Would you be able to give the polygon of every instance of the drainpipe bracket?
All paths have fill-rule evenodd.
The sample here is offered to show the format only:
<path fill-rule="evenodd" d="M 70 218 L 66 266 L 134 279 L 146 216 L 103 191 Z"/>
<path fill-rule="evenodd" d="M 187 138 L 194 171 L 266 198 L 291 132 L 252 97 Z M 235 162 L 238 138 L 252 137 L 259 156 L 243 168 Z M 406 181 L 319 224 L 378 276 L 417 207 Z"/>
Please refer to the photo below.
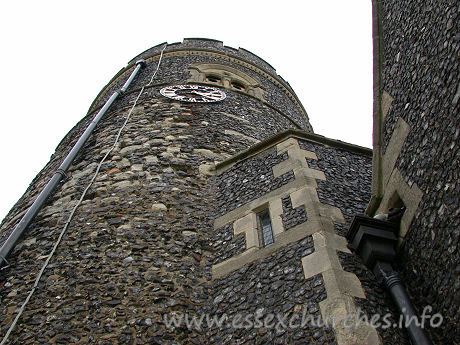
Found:
<path fill-rule="evenodd" d="M 1 267 L 0 270 L 2 270 L 7 269 L 10 265 L 6 258 L 4 256 L 0 255 L 0 259 L 4 261 L 2 263 L 0 266 Z M 4 262 L 5 264 L 4 266 L 3 264 Z"/>
<path fill-rule="evenodd" d="M 141 65 L 141 68 L 144 68 L 146 65 L 146 61 L 143 59 L 139 59 L 141 60 L 136 61 L 135 65 Z"/>
<path fill-rule="evenodd" d="M 56 174 L 57 173 L 61 175 L 61 180 L 67 178 L 67 175 L 65 170 L 61 168 L 59 168 L 56 170 Z"/>

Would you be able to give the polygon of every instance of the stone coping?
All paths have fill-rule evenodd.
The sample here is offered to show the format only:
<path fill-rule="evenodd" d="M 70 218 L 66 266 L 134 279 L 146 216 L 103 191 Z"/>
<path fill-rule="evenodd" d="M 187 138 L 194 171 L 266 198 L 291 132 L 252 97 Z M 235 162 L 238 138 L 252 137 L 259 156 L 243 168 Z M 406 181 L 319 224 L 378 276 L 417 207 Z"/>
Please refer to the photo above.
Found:
<path fill-rule="evenodd" d="M 224 172 L 235 164 L 246 159 L 256 155 L 265 150 L 289 138 L 294 138 L 308 141 L 326 146 L 342 149 L 370 157 L 372 157 L 372 149 L 352 144 L 346 143 L 342 141 L 328 138 L 324 136 L 295 129 L 289 129 L 278 133 L 262 141 L 239 153 L 223 161 L 216 164 L 215 169 L 217 174 Z"/>

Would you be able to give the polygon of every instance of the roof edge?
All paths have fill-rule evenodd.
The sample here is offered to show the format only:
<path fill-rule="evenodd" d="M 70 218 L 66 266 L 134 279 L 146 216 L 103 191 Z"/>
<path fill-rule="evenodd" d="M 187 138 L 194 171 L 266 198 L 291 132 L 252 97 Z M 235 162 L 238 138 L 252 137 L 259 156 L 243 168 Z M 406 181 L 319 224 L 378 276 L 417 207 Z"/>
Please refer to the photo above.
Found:
<path fill-rule="evenodd" d="M 335 139 L 328 138 L 324 136 L 296 129 L 287 129 L 272 136 L 229 158 L 215 165 L 215 172 L 219 174 L 227 170 L 237 163 L 254 156 L 261 152 L 266 150 L 289 138 L 301 139 L 323 145 L 341 149 L 355 153 L 367 156 L 371 159 L 373 153 L 372 149 L 353 144 L 348 143 Z"/>

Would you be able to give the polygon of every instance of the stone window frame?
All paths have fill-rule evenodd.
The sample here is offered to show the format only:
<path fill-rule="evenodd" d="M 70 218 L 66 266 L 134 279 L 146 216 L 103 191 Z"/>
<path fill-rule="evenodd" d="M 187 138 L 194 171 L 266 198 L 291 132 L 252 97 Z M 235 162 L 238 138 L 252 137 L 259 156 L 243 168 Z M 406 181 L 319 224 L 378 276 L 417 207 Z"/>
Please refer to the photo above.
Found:
<path fill-rule="evenodd" d="M 273 227 L 273 223 L 271 219 L 271 216 L 270 211 L 268 205 L 262 209 L 260 209 L 256 212 L 257 222 L 257 226 L 259 237 L 259 248 L 262 248 L 267 247 L 274 244 L 275 242 L 275 236 Z M 266 234 L 263 228 L 262 221 L 262 217 L 265 216 L 266 214 L 270 227 L 270 236 L 266 236 Z M 268 239 L 271 243 L 266 243 Z"/>
<path fill-rule="evenodd" d="M 192 76 L 186 81 L 192 83 L 203 83 L 211 85 L 223 87 L 230 90 L 245 93 L 263 100 L 263 97 L 265 90 L 260 82 L 247 74 L 230 66 L 222 64 L 197 64 L 189 67 L 189 71 Z"/>

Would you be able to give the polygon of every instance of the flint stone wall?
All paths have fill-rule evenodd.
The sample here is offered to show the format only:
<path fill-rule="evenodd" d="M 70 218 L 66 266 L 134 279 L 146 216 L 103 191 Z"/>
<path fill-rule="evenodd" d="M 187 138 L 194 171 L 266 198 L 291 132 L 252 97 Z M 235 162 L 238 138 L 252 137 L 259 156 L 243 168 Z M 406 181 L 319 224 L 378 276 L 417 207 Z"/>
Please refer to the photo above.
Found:
<path fill-rule="evenodd" d="M 415 183 L 424 194 L 400 251 L 400 271 L 419 312 L 428 305 L 433 307 L 433 313 L 440 312 L 444 319 L 441 327 L 430 331 L 434 343 L 460 343 L 460 334 L 458 328 L 460 317 L 458 310 L 460 303 L 460 253 L 458 245 L 460 234 L 459 200 L 460 188 L 458 172 L 459 160 L 460 107 L 459 56 L 459 4 L 455 1 L 396 2 L 380 0 L 383 44 L 383 59 L 381 68 L 383 89 L 393 97 L 391 108 L 385 120 L 383 131 L 385 148 L 390 140 L 396 121 L 400 117 L 410 125 L 410 131 L 397 160 L 396 166 L 409 186 Z"/>

